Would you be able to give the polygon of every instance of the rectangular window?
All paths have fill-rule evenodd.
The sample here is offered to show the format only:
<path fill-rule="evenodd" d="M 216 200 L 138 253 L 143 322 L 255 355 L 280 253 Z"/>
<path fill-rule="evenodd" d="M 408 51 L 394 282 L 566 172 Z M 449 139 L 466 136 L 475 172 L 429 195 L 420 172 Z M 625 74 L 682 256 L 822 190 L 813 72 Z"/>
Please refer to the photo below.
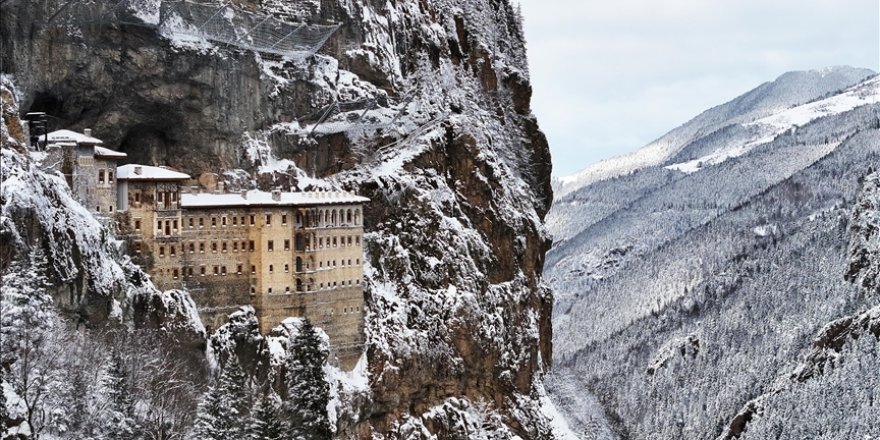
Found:
<path fill-rule="evenodd" d="M 272 289 L 270 286 L 268 289 L 268 294 L 272 294 Z"/>
<path fill-rule="evenodd" d="M 189 227 L 192 228 L 194 227 L 194 220 L 191 216 L 188 220 Z"/>
<path fill-rule="evenodd" d="M 206 268 L 205 266 L 201 266 L 200 269 L 200 276 L 205 276 L 206 274 Z"/>
<path fill-rule="evenodd" d="M 200 253 L 204 253 L 205 251 L 205 244 L 204 242 L 200 242 L 199 245 L 199 251 Z"/>
<path fill-rule="evenodd" d="M 283 213 L 281 223 L 284 225 L 288 224 L 287 223 L 287 215 Z"/>
<path fill-rule="evenodd" d="M 100 184 L 104 184 L 105 178 L 105 172 L 103 169 L 98 171 L 98 183 Z"/>
<path fill-rule="evenodd" d="M 359 236 L 356 236 L 355 238 L 355 242 L 356 246 L 360 246 L 361 245 L 360 241 L 361 241 Z"/>
<path fill-rule="evenodd" d="M 195 244 L 191 242 L 190 244 L 189 242 L 189 251 L 191 254 L 195 253 Z"/>
<path fill-rule="evenodd" d="M 284 271 L 285 273 L 289 273 L 289 264 L 285 264 L 284 267 Z"/>
<path fill-rule="evenodd" d="M 252 240 L 250 240 L 249 243 L 249 250 L 250 252 L 254 252 L 255 250 L 255 242 Z"/>
<path fill-rule="evenodd" d="M 250 225 L 255 225 L 255 215 L 250 215 Z"/>
<path fill-rule="evenodd" d="M 134 194 L 134 198 L 135 202 L 139 204 L 140 202 L 140 194 L 139 192 L 135 192 Z"/>
<path fill-rule="evenodd" d="M 322 248 L 324 247 L 324 240 L 323 238 L 319 238 L 319 247 Z"/>
<path fill-rule="evenodd" d="M 171 246 L 169 250 L 170 250 L 170 256 L 176 256 L 176 246 Z"/>
<path fill-rule="evenodd" d="M 162 220 L 158 220 L 157 223 L 157 230 L 161 231 L 162 229 Z"/>
<path fill-rule="evenodd" d="M 165 255 L 165 248 L 164 246 L 160 246 L 159 249 L 159 255 L 160 257 L 164 257 Z"/>
<path fill-rule="evenodd" d="M 211 242 L 211 247 L 212 253 L 216 253 L 217 251 L 217 243 L 215 242 Z"/>
<path fill-rule="evenodd" d="M 228 252 L 227 251 L 227 242 L 223 241 L 222 244 L 221 251 L 224 253 Z"/>
<path fill-rule="evenodd" d="M 199 228 L 203 228 L 204 226 L 204 218 L 200 217 L 199 220 Z"/>
<path fill-rule="evenodd" d="M 285 239 L 284 242 L 284 249 L 285 251 L 289 251 L 290 249 L 290 241 L 289 239 Z"/>
<path fill-rule="evenodd" d="M 267 246 L 267 250 L 271 252 L 272 251 L 274 251 L 274 241 L 272 240 L 268 240 Z"/>
<path fill-rule="evenodd" d="M 221 226 L 225 227 L 226 225 L 227 227 L 227 218 L 228 217 L 225 216 L 221 217 Z"/>
<path fill-rule="evenodd" d="M 272 274 L 274 270 L 274 266 L 270 264 L 268 270 L 270 274 Z"/>
<path fill-rule="evenodd" d="M 233 252 L 238 252 L 238 243 L 239 242 L 235 241 L 233 243 Z"/>
<path fill-rule="evenodd" d="M 265 216 L 266 220 L 265 221 L 265 225 L 271 225 L 272 215 L 270 214 L 266 214 Z"/>
<path fill-rule="evenodd" d="M 217 222 L 215 217 L 211 217 L 211 225 L 212 227 L 216 227 L 217 226 Z"/>
<path fill-rule="evenodd" d="M 225 276 L 227 273 L 227 271 L 226 266 L 222 266 L 221 269 L 221 275 Z"/>
<path fill-rule="evenodd" d="M 173 220 L 173 229 L 177 230 L 178 228 L 178 220 Z"/>
<path fill-rule="evenodd" d="M 242 273 L 243 265 L 239 264 L 237 266 L 237 274 L 241 274 Z"/>
<path fill-rule="evenodd" d="M 170 194 L 172 203 L 176 203 L 177 201 L 177 193 L 175 192 L 171 192 Z"/>
<path fill-rule="evenodd" d="M 141 229 L 141 221 L 140 219 L 136 219 L 134 223 L 134 227 L 136 231 L 140 231 Z"/>
<path fill-rule="evenodd" d="M 233 226 L 237 226 L 238 224 L 238 217 L 233 216 L 232 219 L 232 224 Z"/>
<path fill-rule="evenodd" d="M 213 273 L 214 275 L 218 275 L 219 273 L 219 266 L 213 266 Z"/>
<path fill-rule="evenodd" d="M 108 171 L 108 181 L 109 183 L 113 183 L 114 181 L 114 172 L 112 171 Z"/>
<path fill-rule="evenodd" d="M 141 253 L 141 243 L 137 242 L 139 243 L 135 243 L 135 252 L 137 253 Z"/>
<path fill-rule="evenodd" d="M 255 265 L 252 265 L 251 268 L 251 274 L 255 274 L 256 273 L 256 269 Z"/>
<path fill-rule="evenodd" d="M 174 279 L 178 279 L 179 275 L 178 269 L 173 269 L 172 274 Z"/>

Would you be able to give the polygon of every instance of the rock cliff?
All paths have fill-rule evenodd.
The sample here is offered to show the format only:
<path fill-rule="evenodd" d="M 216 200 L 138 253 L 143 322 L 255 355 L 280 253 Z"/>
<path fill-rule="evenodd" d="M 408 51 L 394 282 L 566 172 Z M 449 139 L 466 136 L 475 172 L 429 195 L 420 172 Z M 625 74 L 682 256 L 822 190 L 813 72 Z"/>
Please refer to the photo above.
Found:
<path fill-rule="evenodd" d="M 243 0 L 232 3 L 236 10 L 288 20 L 341 25 L 319 53 L 301 60 L 290 60 L 205 41 L 185 41 L 160 31 L 145 17 L 142 23 L 114 21 L 111 2 L 96 2 L 98 21 L 79 20 L 59 2 L 19 2 L 0 17 L 2 70 L 15 78 L 22 100 L 22 111 L 47 111 L 60 128 L 90 128 L 110 146 L 126 152 L 132 162 L 172 166 L 193 174 L 223 170 L 228 184 L 242 186 L 337 187 L 372 198 L 366 210 L 367 355 L 371 395 L 338 430 L 339 437 L 440 438 L 539 438 L 552 432 L 540 408 L 541 372 L 551 361 L 551 294 L 541 281 L 544 254 L 550 243 L 541 222 L 552 200 L 549 148 L 529 107 L 531 93 L 520 19 L 507 0 L 409 0 L 389 2 L 346 0 L 299 2 Z M 148 10 L 161 4 L 157 1 L 142 0 L 123 7 Z"/>

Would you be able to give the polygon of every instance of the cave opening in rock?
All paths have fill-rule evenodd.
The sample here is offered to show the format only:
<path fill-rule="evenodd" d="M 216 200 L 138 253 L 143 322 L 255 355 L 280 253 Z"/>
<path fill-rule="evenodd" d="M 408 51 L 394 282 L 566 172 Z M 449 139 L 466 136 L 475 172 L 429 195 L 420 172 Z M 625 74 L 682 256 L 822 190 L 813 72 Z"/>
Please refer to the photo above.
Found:
<path fill-rule="evenodd" d="M 150 165 L 164 165 L 179 166 L 179 158 L 175 158 L 172 147 L 175 143 L 171 134 L 163 128 L 147 124 L 137 124 L 126 131 L 119 145 L 119 151 L 126 153 L 128 162 Z"/>
<path fill-rule="evenodd" d="M 43 112 L 50 116 L 48 123 L 48 130 L 51 131 L 66 128 L 69 122 L 67 116 L 64 112 L 64 101 L 56 95 L 46 92 L 39 92 L 35 94 L 33 102 L 25 113 L 36 112 Z"/>

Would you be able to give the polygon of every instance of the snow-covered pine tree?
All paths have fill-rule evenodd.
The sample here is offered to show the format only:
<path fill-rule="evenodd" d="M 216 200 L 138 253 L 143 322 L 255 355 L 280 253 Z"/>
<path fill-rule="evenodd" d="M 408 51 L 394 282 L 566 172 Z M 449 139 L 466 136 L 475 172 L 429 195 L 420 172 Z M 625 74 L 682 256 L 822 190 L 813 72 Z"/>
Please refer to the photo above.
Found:
<path fill-rule="evenodd" d="M 131 396 L 131 381 L 122 356 L 118 350 L 111 352 L 110 362 L 103 379 L 103 384 L 108 401 L 108 419 L 107 434 L 109 438 L 124 440 L 135 439 L 136 423 L 134 416 L 134 406 Z"/>
<path fill-rule="evenodd" d="M 245 438 L 249 410 L 251 406 L 251 394 L 248 375 L 243 371 L 236 355 L 232 355 L 227 362 L 222 374 L 216 384 L 209 389 L 200 405 L 194 430 L 193 440 L 240 440 Z"/>
<path fill-rule="evenodd" d="M 0 433 L 5 433 L 7 428 L 6 423 L 8 416 L 8 411 L 6 407 L 6 397 L 4 392 L 2 392 L 5 382 L 5 378 L 4 369 L 0 366 Z"/>
<path fill-rule="evenodd" d="M 290 426 L 290 434 L 293 438 L 313 440 L 324 440 L 333 437 L 327 414 L 327 407 L 329 400 L 329 387 L 323 369 L 328 354 L 322 345 L 320 336 L 308 319 L 304 319 L 296 336 L 291 339 L 289 346 L 286 382 L 288 394 L 287 415 Z"/>
<path fill-rule="evenodd" d="M 281 414 L 279 410 L 279 405 L 273 391 L 270 389 L 259 398 L 251 412 L 250 422 L 247 428 L 247 440 L 279 440 L 287 438 L 286 434 L 291 430 L 284 422 Z"/>

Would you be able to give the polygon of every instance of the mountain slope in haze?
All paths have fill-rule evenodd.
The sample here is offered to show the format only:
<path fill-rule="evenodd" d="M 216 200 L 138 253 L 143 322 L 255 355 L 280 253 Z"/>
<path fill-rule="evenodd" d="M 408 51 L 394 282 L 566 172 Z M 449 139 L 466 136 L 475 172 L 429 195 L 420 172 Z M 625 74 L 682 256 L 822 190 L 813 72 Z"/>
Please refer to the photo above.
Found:
<path fill-rule="evenodd" d="M 863 438 L 880 434 L 880 427 L 863 422 L 880 419 L 880 411 L 870 390 L 880 383 L 880 327 L 876 318 L 880 297 L 876 286 L 878 259 L 875 232 L 880 225 L 877 213 L 877 171 L 880 167 L 880 77 L 872 76 L 835 92 L 744 120 L 736 116 L 708 134 L 693 138 L 666 159 L 628 174 L 591 183 L 555 201 L 549 217 L 557 216 L 549 226 L 556 239 L 544 271 L 557 298 L 554 314 L 554 368 L 547 387 L 577 431 L 604 438 Z M 571 397 L 591 393 L 590 401 Z"/>
<path fill-rule="evenodd" d="M 868 69 L 838 66 L 816 70 L 788 72 L 771 82 L 765 83 L 731 101 L 708 110 L 635 152 L 603 161 L 569 176 L 560 177 L 554 189 L 556 197 L 561 198 L 582 187 L 598 181 L 623 175 L 642 168 L 658 164 L 673 156 L 685 145 L 726 125 L 752 121 L 789 107 L 808 102 L 857 83 L 874 73 Z"/>

